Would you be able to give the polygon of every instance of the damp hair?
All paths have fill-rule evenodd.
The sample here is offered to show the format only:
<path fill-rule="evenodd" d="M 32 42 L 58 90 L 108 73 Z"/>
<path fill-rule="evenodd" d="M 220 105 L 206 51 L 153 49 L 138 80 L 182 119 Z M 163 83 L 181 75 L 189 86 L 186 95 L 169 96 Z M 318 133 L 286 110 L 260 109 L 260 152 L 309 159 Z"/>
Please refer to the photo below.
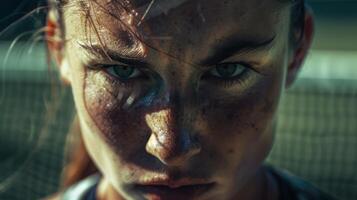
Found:
<path fill-rule="evenodd" d="M 291 28 L 295 29 L 293 28 L 303 29 L 304 24 L 305 6 L 305 0 L 277 0 L 279 1 L 289 3 L 291 4 Z M 68 5 L 68 4 L 70 0 L 48 0 L 50 9 L 54 11 L 58 17 L 58 19 L 62 27 L 60 28 L 64 28 L 63 23 L 63 11 L 66 5 Z M 90 1 L 94 1 L 96 0 L 92 0 Z"/>

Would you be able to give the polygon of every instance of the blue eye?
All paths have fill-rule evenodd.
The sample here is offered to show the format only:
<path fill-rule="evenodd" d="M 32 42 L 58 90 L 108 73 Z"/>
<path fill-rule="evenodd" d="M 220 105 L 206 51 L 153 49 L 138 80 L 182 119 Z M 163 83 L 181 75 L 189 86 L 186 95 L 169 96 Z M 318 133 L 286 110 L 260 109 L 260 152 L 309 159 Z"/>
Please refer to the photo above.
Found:
<path fill-rule="evenodd" d="M 108 66 L 107 65 L 106 70 L 109 74 L 114 76 L 122 80 L 126 80 L 138 77 L 142 74 L 138 69 L 134 67 L 128 66 L 122 65 L 124 66 L 118 65 L 114 65 L 112 66 Z"/>
<path fill-rule="evenodd" d="M 210 75 L 213 76 L 223 79 L 231 79 L 238 76 L 243 74 L 247 69 L 247 67 L 241 64 L 237 63 L 228 63 L 224 64 L 220 64 L 211 70 L 209 72 Z"/>

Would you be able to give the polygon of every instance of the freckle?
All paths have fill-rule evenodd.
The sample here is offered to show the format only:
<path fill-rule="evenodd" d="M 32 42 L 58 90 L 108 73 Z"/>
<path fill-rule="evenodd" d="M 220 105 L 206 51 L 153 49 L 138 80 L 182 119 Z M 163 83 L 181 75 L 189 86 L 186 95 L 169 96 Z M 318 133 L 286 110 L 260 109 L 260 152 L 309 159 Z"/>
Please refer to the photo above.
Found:
<path fill-rule="evenodd" d="M 228 152 L 229 154 L 233 154 L 234 152 L 234 150 L 233 149 L 229 149 Z"/>
<path fill-rule="evenodd" d="M 251 123 L 250 126 L 252 129 L 257 130 L 259 129 L 257 128 L 255 123 Z"/>

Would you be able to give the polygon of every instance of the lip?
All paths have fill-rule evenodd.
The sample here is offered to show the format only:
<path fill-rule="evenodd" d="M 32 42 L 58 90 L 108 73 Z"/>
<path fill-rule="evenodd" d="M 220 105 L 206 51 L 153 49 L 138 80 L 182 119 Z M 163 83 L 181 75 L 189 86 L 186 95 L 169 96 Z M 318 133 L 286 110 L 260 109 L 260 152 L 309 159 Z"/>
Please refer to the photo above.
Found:
<path fill-rule="evenodd" d="M 135 184 L 134 188 L 142 193 L 147 199 L 164 200 L 172 200 L 181 199 L 179 200 L 186 199 L 195 199 L 200 196 L 207 192 L 214 187 L 215 183 L 202 180 L 191 180 L 187 179 L 185 180 L 176 181 L 168 180 L 158 180 L 137 184 Z"/>

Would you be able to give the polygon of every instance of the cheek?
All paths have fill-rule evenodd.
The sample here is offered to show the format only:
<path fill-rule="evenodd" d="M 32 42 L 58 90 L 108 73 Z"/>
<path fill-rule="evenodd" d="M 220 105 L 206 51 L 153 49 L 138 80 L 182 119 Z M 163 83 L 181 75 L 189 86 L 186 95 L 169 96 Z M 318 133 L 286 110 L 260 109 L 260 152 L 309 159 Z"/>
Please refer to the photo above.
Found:
<path fill-rule="evenodd" d="M 224 141 L 228 144 L 239 146 L 239 144 L 246 145 L 245 143 L 249 143 L 247 140 L 253 141 L 262 136 L 266 130 L 273 121 L 277 106 L 279 101 L 282 88 L 284 70 L 276 69 L 276 71 L 272 72 L 272 76 L 261 77 L 253 87 L 248 89 L 249 91 L 242 94 L 236 94 L 213 93 L 205 96 L 207 100 L 203 102 L 200 109 L 201 123 L 210 134 L 211 137 L 219 138 L 221 142 Z M 232 148 L 228 152 L 232 153 Z"/>
<path fill-rule="evenodd" d="M 135 152 L 142 152 L 141 148 L 145 147 L 145 142 L 148 138 L 149 131 L 144 122 L 144 113 L 140 112 L 140 109 L 136 109 L 132 107 L 134 103 L 140 97 L 140 92 L 134 88 L 114 87 L 113 83 L 100 72 L 87 70 L 85 79 L 84 90 L 84 102 L 88 113 L 106 141 L 112 148 L 124 158 L 127 157 L 134 156 Z"/>

